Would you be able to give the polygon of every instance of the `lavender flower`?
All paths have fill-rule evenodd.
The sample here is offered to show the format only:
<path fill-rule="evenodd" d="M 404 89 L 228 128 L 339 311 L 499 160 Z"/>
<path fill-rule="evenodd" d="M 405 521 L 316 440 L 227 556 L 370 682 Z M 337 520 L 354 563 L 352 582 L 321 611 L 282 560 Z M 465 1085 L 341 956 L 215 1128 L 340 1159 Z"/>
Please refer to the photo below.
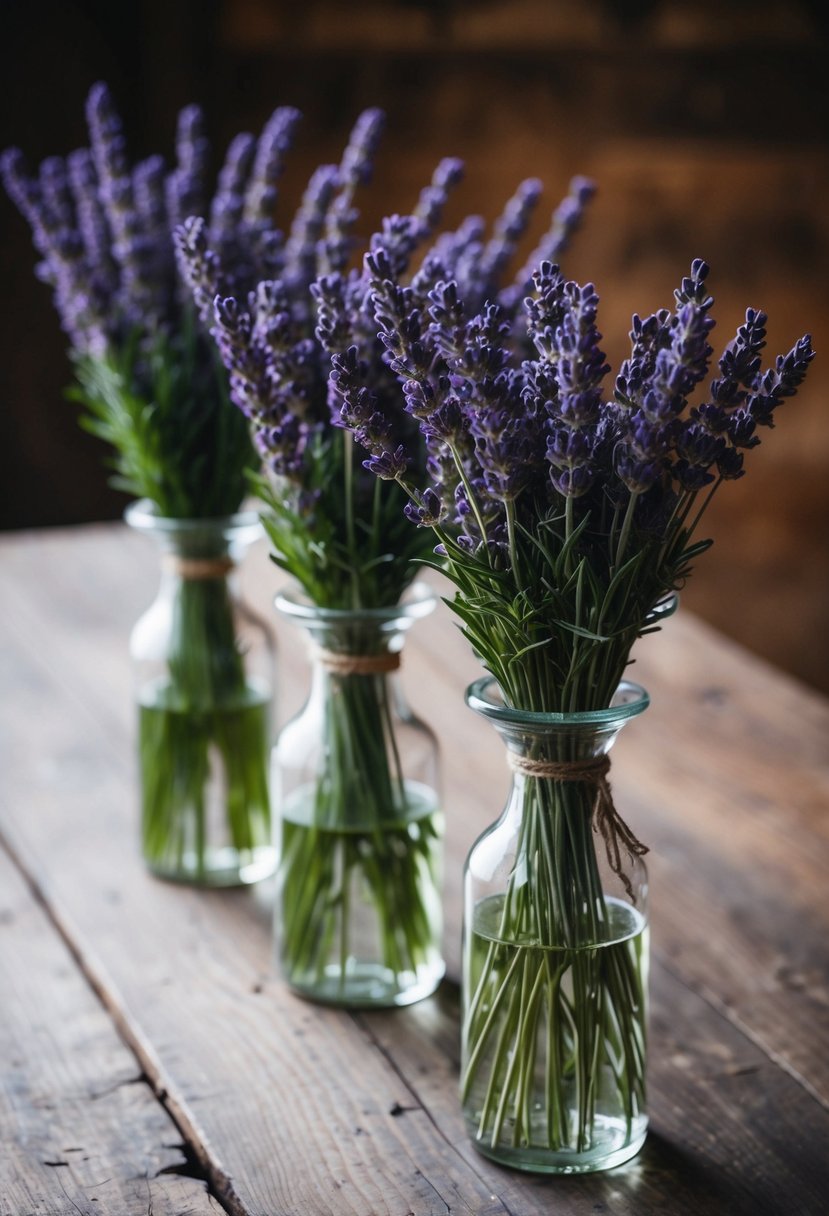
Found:
<path fill-rule="evenodd" d="M 332 165 L 323 165 L 314 171 L 292 223 L 285 249 L 285 275 L 297 292 L 307 289 L 317 272 L 317 250 L 325 225 L 325 220 L 339 181 L 337 167 Z"/>
<path fill-rule="evenodd" d="M 62 175 L 54 163 L 37 181 L 28 175 L 22 154 L 16 149 L 8 149 L 0 160 L 0 171 L 6 190 L 30 224 L 35 246 L 42 258 L 37 268 L 38 276 L 53 287 L 55 302 L 62 325 L 74 348 L 82 352 L 101 353 L 106 347 L 107 336 L 106 303 L 102 282 L 93 278 L 81 234 L 74 225 L 68 224 Z"/>
<path fill-rule="evenodd" d="M 91 152 L 84 147 L 70 154 L 67 160 L 67 166 L 79 231 L 81 235 L 90 272 L 99 282 L 101 291 L 108 297 L 115 291 L 116 267 L 110 251 L 110 234 L 98 191 L 98 180 Z"/>
<path fill-rule="evenodd" d="M 301 118 L 300 112 L 292 107 L 282 107 L 275 110 L 266 124 L 258 141 L 254 160 L 244 199 L 244 219 L 247 224 L 265 223 L 272 218 L 277 198 L 276 184 L 283 171 L 285 154 L 291 147 L 294 131 Z"/>
<path fill-rule="evenodd" d="M 514 311 L 532 288 L 534 271 L 544 262 L 555 264 L 559 261 L 582 222 L 588 205 L 595 194 L 596 186 L 591 180 L 577 175 L 570 181 L 568 194 L 554 211 L 549 228 L 533 251 L 525 264 L 515 277 L 513 283 L 502 291 L 499 297 L 500 304 L 509 311 Z"/>
<path fill-rule="evenodd" d="M 189 287 L 203 325 L 209 328 L 213 318 L 213 305 L 222 285 L 219 258 L 209 247 L 205 220 L 199 217 L 191 217 L 174 231 L 173 236 L 179 272 L 184 283 Z"/>
<path fill-rule="evenodd" d="M 558 267 L 544 261 L 534 275 L 532 293 L 525 301 L 526 331 L 534 346 L 534 357 L 522 358 L 523 346 L 501 309 L 491 304 L 470 316 L 458 279 L 439 280 L 426 292 L 427 308 L 420 306 L 421 290 L 403 284 L 379 234 L 365 260 L 373 310 L 389 368 L 397 375 L 405 410 L 417 423 L 428 454 L 429 492 L 411 482 L 402 464 L 385 463 L 384 476 L 395 471 L 409 493 L 408 518 L 419 526 L 435 528 L 443 555 L 487 554 L 498 569 L 516 559 L 517 527 L 533 535 L 539 521 L 565 520 L 565 548 L 577 530 L 576 502 L 589 535 L 609 530 L 613 542 L 601 550 L 611 580 L 635 534 L 642 544 L 658 543 L 680 561 L 685 536 L 680 524 L 699 492 L 744 475 L 744 451 L 757 445 L 756 427 L 772 423 L 775 408 L 801 384 L 813 352 L 807 335 L 763 374 L 758 359 L 765 340 L 765 315 L 753 309 L 721 358 L 710 401 L 695 407 L 689 399 L 710 367 L 711 298 L 707 290 L 708 265 L 697 259 L 675 295 L 675 311 L 662 310 L 643 321 L 635 315 L 631 332 L 632 350 L 616 381 L 615 403 L 604 400 L 603 383 L 608 371 L 597 326 L 598 297 L 593 286 L 567 282 Z M 373 454 L 384 434 L 378 415 L 383 405 L 365 387 L 365 366 L 354 354 L 350 361 L 338 363 L 332 378 L 345 405 L 339 418 Z M 451 259 L 452 250 L 439 241 L 436 261 Z"/>
<path fill-rule="evenodd" d="M 444 158 L 438 165 L 428 186 L 423 189 L 413 213 L 414 217 L 421 222 L 423 231 L 427 234 L 433 232 L 443 212 L 450 192 L 463 179 L 464 163 L 456 158 Z"/>
<path fill-rule="evenodd" d="M 243 422 L 234 411 L 222 419 L 229 406 L 205 337 L 192 323 L 193 303 L 177 278 L 171 224 L 192 206 L 202 207 L 207 150 L 200 110 L 191 106 L 178 117 L 177 167 L 170 173 L 159 155 L 131 165 L 121 123 L 105 84 L 94 85 L 86 106 L 90 145 L 62 158 L 47 158 L 36 177 L 30 177 L 20 154 L 12 149 L 2 157 L 5 185 L 30 225 L 41 260 L 37 273 L 52 286 L 57 310 L 70 341 L 81 398 L 88 408 L 87 425 L 115 447 L 120 486 L 153 499 L 162 514 L 181 517 L 232 513 L 240 501 L 251 450 Z M 202 315 L 212 324 L 212 296 L 221 284 L 217 264 L 208 288 L 206 268 L 202 276 Z"/>
<path fill-rule="evenodd" d="M 206 211 L 206 173 L 209 154 L 209 147 L 205 132 L 203 114 L 199 106 L 189 105 L 179 113 L 176 137 L 177 166 L 167 176 L 165 184 L 165 197 L 169 222 L 172 229 L 190 215 L 204 215 Z"/>
<path fill-rule="evenodd" d="M 320 251 L 320 270 L 328 273 L 345 270 L 353 248 L 352 230 L 359 214 L 352 204 L 356 190 L 370 181 L 374 158 L 385 121 L 383 113 L 376 109 L 368 109 L 361 114 L 353 129 L 339 168 L 338 177 L 339 189 L 327 212 L 325 239 Z"/>
<path fill-rule="evenodd" d="M 112 252 L 119 269 L 121 281 L 118 303 L 124 313 L 128 327 L 144 325 L 153 328 L 160 322 L 159 297 L 153 275 L 153 251 L 135 204 L 133 183 L 126 155 L 126 147 L 121 124 L 106 86 L 100 83 L 92 87 L 87 102 L 87 113 L 92 153 L 98 178 L 100 197 L 113 238 Z"/>
<path fill-rule="evenodd" d="M 515 194 L 508 202 L 502 214 L 496 222 L 492 239 L 485 246 L 481 256 L 480 271 L 485 282 L 498 281 L 513 255 L 520 239 L 524 235 L 543 188 L 540 180 L 532 178 L 521 183 Z"/>

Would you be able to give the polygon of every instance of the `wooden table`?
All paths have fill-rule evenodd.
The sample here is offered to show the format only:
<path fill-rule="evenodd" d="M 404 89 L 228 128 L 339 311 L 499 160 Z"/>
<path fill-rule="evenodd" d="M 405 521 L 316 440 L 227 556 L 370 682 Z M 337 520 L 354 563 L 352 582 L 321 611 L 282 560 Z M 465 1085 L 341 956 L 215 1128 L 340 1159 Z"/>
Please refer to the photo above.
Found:
<path fill-rule="evenodd" d="M 643 640 L 635 673 L 652 693 L 652 710 L 625 730 L 613 757 L 616 800 L 640 837 L 651 843 L 653 945 L 649 1139 L 638 1159 L 613 1172 L 579 1178 L 539 1179 L 495 1167 L 477 1154 L 464 1134 L 457 1101 L 460 874 L 471 839 L 499 813 L 508 776 L 492 731 L 462 706 L 462 689 L 479 671 L 445 610 L 412 632 L 404 675 L 412 699 L 443 739 L 447 817 L 446 946 L 450 977 L 436 997 L 405 1011 L 347 1014 L 293 998 L 271 969 L 269 889 L 203 893 L 158 882 L 146 875 L 139 857 L 127 634 L 155 590 L 156 555 L 147 540 L 109 526 L 5 536 L 0 543 L 0 591 L 2 672 L 0 910 L 0 1214 L 235 1216 L 507 1216 L 669 1213 L 812 1216 L 829 1211 L 829 908 L 829 704 L 680 612 L 659 636 Z M 281 628 L 281 717 L 297 708 L 308 677 L 298 639 Z M 244 564 L 247 595 L 265 614 L 280 577 L 259 547 Z"/>

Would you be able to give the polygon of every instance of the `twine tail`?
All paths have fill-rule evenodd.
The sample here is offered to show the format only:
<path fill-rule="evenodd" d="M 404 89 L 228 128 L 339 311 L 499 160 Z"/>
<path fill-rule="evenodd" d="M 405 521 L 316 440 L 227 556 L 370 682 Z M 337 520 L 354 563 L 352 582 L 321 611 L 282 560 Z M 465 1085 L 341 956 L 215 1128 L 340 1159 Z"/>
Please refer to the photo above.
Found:
<path fill-rule="evenodd" d="M 621 880 L 629 897 L 635 902 L 631 881 L 623 871 L 622 856 L 622 849 L 632 858 L 644 856 L 650 849 L 640 841 L 619 814 L 614 805 L 610 785 L 605 772 L 598 777 L 596 797 L 593 809 L 593 830 L 599 834 L 604 842 L 608 861 L 611 869 Z"/>

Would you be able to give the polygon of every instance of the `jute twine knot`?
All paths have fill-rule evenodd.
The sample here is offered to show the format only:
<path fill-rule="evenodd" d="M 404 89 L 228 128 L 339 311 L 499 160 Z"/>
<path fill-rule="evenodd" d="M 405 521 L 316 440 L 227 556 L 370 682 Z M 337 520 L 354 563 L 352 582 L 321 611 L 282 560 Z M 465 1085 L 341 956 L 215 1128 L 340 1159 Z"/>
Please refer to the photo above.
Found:
<path fill-rule="evenodd" d="M 621 880 L 629 896 L 633 899 L 633 890 L 629 879 L 622 869 L 622 849 L 632 858 L 642 856 L 650 850 L 641 843 L 619 814 L 614 805 L 608 775 L 611 761 L 607 755 L 581 760 L 559 762 L 533 759 L 508 751 L 508 761 L 512 770 L 528 776 L 562 782 L 579 782 L 594 785 L 596 791 L 591 814 L 593 831 L 601 835 L 605 845 L 608 862 L 612 870 Z"/>
<path fill-rule="evenodd" d="M 228 557 L 206 558 L 189 558 L 180 556 L 176 554 L 165 554 L 162 560 L 164 568 L 186 580 L 204 580 L 222 577 L 228 573 L 234 566 L 233 560 Z"/>
<path fill-rule="evenodd" d="M 374 655 L 357 655 L 317 648 L 314 654 L 325 669 L 335 674 L 344 676 L 384 674 L 398 669 L 401 664 L 401 653 L 385 653 Z"/>

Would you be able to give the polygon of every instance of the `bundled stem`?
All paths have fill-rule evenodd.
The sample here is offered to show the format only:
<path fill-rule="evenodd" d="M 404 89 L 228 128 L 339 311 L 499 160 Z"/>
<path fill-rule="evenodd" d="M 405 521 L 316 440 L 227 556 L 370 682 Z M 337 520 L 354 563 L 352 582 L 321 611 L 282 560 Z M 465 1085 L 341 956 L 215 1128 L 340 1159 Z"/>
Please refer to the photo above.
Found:
<path fill-rule="evenodd" d="M 474 1137 L 491 1152 L 504 1147 L 585 1155 L 600 1152 L 613 1123 L 623 1142 L 630 1142 L 645 1102 L 646 999 L 641 940 L 645 923 L 641 914 L 620 900 L 606 898 L 594 844 L 593 813 L 597 795 L 594 782 L 521 776 L 516 794 L 520 824 L 515 855 L 504 896 L 487 898 L 474 908 L 469 949 L 462 1097 Z"/>
<path fill-rule="evenodd" d="M 437 835 L 434 804 L 405 781 L 394 741 L 387 677 L 380 675 L 326 676 L 324 742 L 327 764 L 302 812 L 309 820 L 300 824 L 286 807 L 283 822 L 281 959 L 289 979 L 300 987 L 317 986 L 325 977 L 335 951 L 338 995 L 344 996 L 351 962 L 365 952 L 359 928 L 352 920 L 356 900 L 370 907 L 379 949 L 378 958 L 401 990 L 429 962 L 435 951 L 435 928 L 431 906 L 436 881 L 434 848 Z"/>
<path fill-rule="evenodd" d="M 280 955 L 285 974 L 294 987 L 325 1000 L 356 1005 L 406 992 L 437 959 L 436 847 L 439 836 L 434 792 L 422 783 L 408 780 L 396 737 L 394 693 L 388 673 L 362 669 L 385 665 L 390 656 L 374 622 L 338 630 L 338 637 L 322 633 L 333 654 L 318 655 L 312 701 L 306 712 L 322 713 L 318 766 L 312 783 L 299 785 L 281 804 L 282 826 Z M 290 727 L 279 747 L 291 754 Z"/>
<path fill-rule="evenodd" d="M 144 854 L 150 868 L 162 876 L 205 883 L 224 883 L 238 878 L 239 867 L 252 864 L 258 849 L 269 846 L 269 804 L 266 766 L 269 741 L 270 689 L 248 677 L 233 595 L 227 579 L 230 566 L 224 525 L 189 524 L 176 533 L 166 520 L 164 542 L 175 549 L 165 553 L 159 605 L 148 614 L 149 628 L 156 628 L 155 674 L 139 687 L 139 750 L 142 796 L 142 826 Z M 153 528 L 152 519 L 137 508 L 127 515 L 136 526 Z M 143 656 L 138 624 L 134 641 L 138 660 Z"/>

